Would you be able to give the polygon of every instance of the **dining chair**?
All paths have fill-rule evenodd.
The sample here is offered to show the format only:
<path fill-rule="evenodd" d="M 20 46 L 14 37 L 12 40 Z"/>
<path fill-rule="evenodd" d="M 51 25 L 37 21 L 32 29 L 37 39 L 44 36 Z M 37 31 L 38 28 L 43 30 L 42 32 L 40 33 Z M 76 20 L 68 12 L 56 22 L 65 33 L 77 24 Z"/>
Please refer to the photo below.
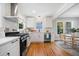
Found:
<path fill-rule="evenodd" d="M 72 47 L 72 36 L 73 35 L 65 34 L 64 45 L 66 45 L 68 47 Z"/>
<path fill-rule="evenodd" d="M 73 37 L 73 42 L 74 48 L 79 48 L 79 33 L 77 31 Z"/>
<path fill-rule="evenodd" d="M 65 37 L 65 34 L 61 34 L 59 35 L 61 40 L 64 41 Z"/>

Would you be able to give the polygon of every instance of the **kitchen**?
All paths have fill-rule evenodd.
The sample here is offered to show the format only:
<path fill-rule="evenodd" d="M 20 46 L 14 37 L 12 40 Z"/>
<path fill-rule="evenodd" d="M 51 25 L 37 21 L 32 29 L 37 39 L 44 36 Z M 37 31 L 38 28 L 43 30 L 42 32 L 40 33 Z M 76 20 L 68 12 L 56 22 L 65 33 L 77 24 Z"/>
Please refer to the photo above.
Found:
<path fill-rule="evenodd" d="M 71 4 L 65 3 L 0 3 L 0 56 L 31 56 L 29 55 L 34 56 L 51 56 L 55 55 L 58 56 L 62 56 L 67 55 L 65 56 L 75 55 L 79 55 L 75 50 L 73 52 L 73 49 L 64 49 L 65 45 L 63 46 L 62 47 L 64 41 L 65 40 L 61 38 L 62 34 L 68 35 L 69 33 L 71 36 L 71 32 L 70 29 L 77 28 L 75 29 L 79 28 L 79 22 L 78 24 L 79 20 L 77 19 L 79 19 L 78 15 L 79 15 L 78 11 L 79 9 L 79 4 L 77 3 L 69 3 Z M 54 55 L 51 49 L 53 49 L 53 50 L 55 54 Z M 58 51 L 59 53 L 55 52 Z M 71 51 L 71 52 L 68 51 L 72 50 Z M 75 53 L 75 54 L 72 53 L 76 52 Z M 47 36 L 45 35 L 48 34 Z M 60 46 L 61 48 L 58 47 Z M 38 51 L 43 51 L 41 52 Z M 67 25 L 68 24 L 70 25 Z M 49 38 L 46 38 L 47 37 Z M 56 48 L 57 47 L 59 48 Z"/>

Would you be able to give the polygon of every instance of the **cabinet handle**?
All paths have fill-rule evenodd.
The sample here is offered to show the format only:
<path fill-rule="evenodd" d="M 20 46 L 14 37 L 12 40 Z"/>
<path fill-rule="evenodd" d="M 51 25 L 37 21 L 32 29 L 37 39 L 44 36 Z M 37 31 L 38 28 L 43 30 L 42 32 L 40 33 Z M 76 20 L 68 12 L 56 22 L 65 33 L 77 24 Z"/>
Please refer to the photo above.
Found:
<path fill-rule="evenodd" d="M 10 56 L 10 53 L 8 51 L 7 55 Z"/>

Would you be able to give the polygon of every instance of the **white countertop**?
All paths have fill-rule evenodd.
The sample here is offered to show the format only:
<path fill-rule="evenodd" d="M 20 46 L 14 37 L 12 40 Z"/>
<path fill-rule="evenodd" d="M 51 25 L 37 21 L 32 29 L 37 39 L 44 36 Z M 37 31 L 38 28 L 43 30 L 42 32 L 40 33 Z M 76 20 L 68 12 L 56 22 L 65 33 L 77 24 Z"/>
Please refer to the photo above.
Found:
<path fill-rule="evenodd" d="M 5 38 L 0 38 L 0 45 L 2 45 L 9 42 L 19 38 L 20 37 L 3 37 Z"/>
<path fill-rule="evenodd" d="M 73 36 L 70 34 L 64 34 L 67 36 Z"/>

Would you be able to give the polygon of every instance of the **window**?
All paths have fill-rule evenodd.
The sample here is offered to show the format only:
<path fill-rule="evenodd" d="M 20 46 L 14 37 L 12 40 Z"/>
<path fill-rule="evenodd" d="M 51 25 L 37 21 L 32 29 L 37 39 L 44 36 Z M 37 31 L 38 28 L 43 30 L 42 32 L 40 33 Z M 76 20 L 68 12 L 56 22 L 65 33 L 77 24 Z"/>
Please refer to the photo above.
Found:
<path fill-rule="evenodd" d="M 65 31 L 66 29 L 66 34 L 70 34 L 71 32 L 71 22 L 66 22 Z"/>
<path fill-rule="evenodd" d="M 57 22 L 57 33 L 59 34 L 63 33 L 63 22 Z"/>

